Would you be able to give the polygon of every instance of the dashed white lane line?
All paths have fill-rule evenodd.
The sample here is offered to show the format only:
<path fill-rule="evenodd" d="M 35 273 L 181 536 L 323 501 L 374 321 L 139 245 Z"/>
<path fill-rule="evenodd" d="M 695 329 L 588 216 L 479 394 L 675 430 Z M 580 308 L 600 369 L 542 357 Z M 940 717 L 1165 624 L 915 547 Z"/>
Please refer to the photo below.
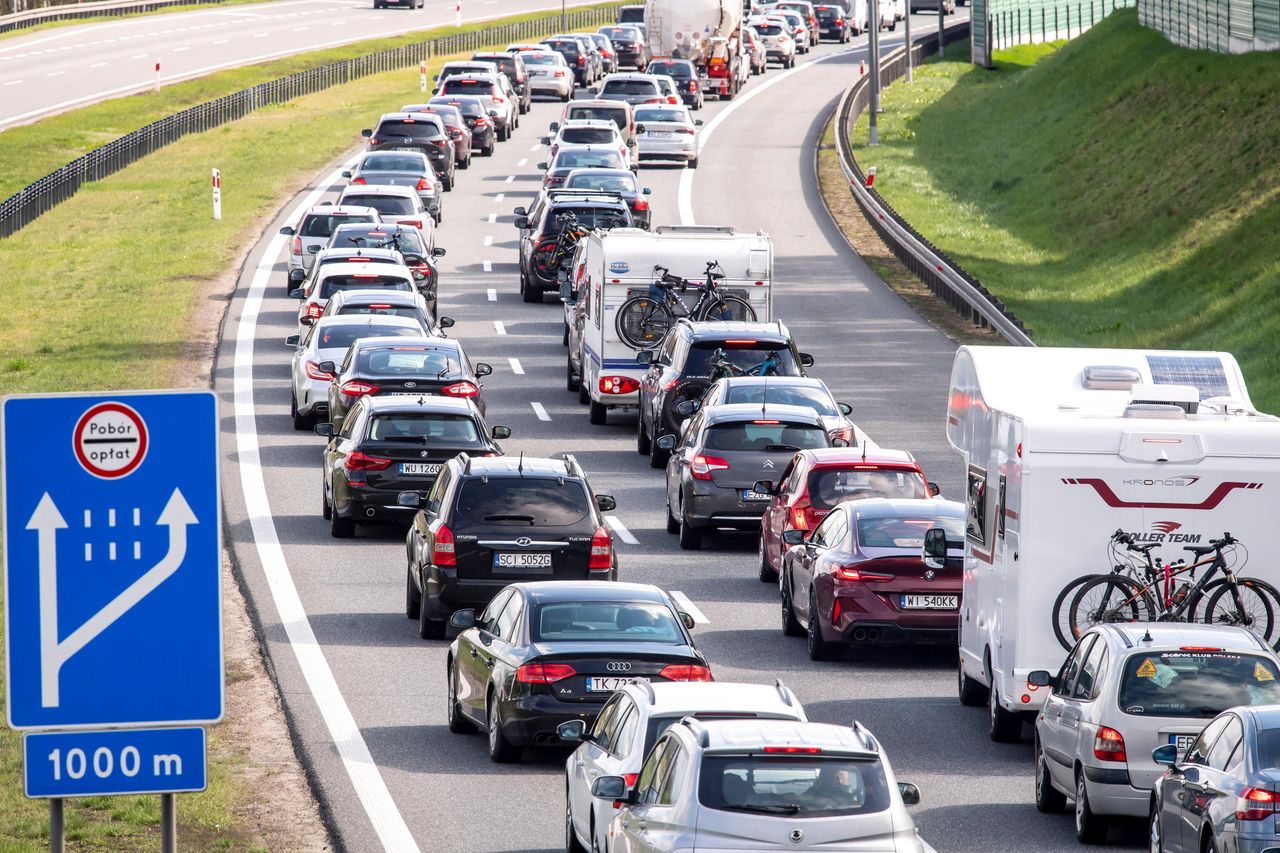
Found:
<path fill-rule="evenodd" d="M 3 84 L 6 86 L 11 86 L 18 85 L 24 82 L 22 79 L 16 80 L 8 81 Z"/>
<path fill-rule="evenodd" d="M 102 67 L 106 66 L 109 63 L 103 62 L 98 62 L 100 63 L 95 63 L 88 66 L 90 69 Z"/>
<path fill-rule="evenodd" d="M 183 46 L 179 47 L 173 48 L 171 52 L 185 52 L 191 48 L 188 46 Z"/>
<path fill-rule="evenodd" d="M 495 198 L 495 203 L 499 203 L 499 204 L 503 202 L 505 198 L 505 193 L 498 193 Z"/>
<path fill-rule="evenodd" d="M 548 422 L 551 421 L 551 417 L 541 403 L 533 401 L 530 404 L 535 414 L 540 421 Z"/>
<path fill-rule="evenodd" d="M 490 287 L 487 291 L 487 300 L 491 302 L 497 302 L 497 296 L 496 289 Z"/>
<path fill-rule="evenodd" d="M 682 591 L 672 590 L 669 593 L 676 603 L 680 610 L 690 615 L 696 624 L 709 624 L 710 620 L 700 611 Z"/>
<path fill-rule="evenodd" d="M 482 267 L 484 272 L 492 272 L 492 262 L 489 260 L 484 260 L 482 263 Z"/>
<path fill-rule="evenodd" d="M 230 39 L 223 39 L 217 40 L 211 44 L 218 45 L 229 43 Z"/>
<path fill-rule="evenodd" d="M 493 242 L 493 235 L 486 235 L 483 239 L 483 245 L 486 247 L 492 246 Z"/>
<path fill-rule="evenodd" d="M 515 358 L 508 358 L 513 374 L 520 375 L 524 375 L 525 371 L 519 359 Z"/>
<path fill-rule="evenodd" d="M 148 55 L 146 52 L 141 54 L 135 55 L 130 57 L 131 60 L 134 60 L 146 58 Z"/>
<path fill-rule="evenodd" d="M 49 77 L 54 77 L 62 75 L 66 73 L 65 69 L 49 73 L 44 76 Z"/>
<path fill-rule="evenodd" d="M 495 330 L 496 334 L 501 335 L 506 335 L 507 333 L 505 326 L 503 322 L 495 320 L 493 323 Z"/>
<path fill-rule="evenodd" d="M 497 213 L 490 213 L 488 216 L 488 222 L 492 224 L 492 223 L 496 223 L 496 219 Z"/>
<path fill-rule="evenodd" d="M 515 179 L 515 175 L 510 175 L 505 179 L 505 183 L 513 183 Z"/>
<path fill-rule="evenodd" d="M 638 540 L 626 527 L 617 516 L 611 515 L 604 516 L 606 522 L 618 535 L 627 545 L 635 545 L 640 544 Z"/>
<path fill-rule="evenodd" d="M 528 158 L 523 158 L 517 162 L 517 166 L 522 167 L 526 166 L 528 162 Z"/>
<path fill-rule="evenodd" d="M 542 149 L 542 143 L 536 143 L 531 147 L 531 151 L 536 152 Z"/>

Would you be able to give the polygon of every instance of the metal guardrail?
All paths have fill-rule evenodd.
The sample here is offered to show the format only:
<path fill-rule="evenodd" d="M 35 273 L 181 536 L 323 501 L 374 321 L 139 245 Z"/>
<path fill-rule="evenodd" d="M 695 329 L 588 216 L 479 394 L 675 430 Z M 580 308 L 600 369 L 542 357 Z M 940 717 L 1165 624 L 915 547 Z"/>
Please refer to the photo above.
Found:
<path fill-rule="evenodd" d="M 27 28 L 52 21 L 56 21 L 127 15 L 174 7 L 225 2 L 225 0 L 0 0 L 0 34 Z"/>
<path fill-rule="evenodd" d="M 256 110 L 382 72 L 412 67 L 433 57 L 480 50 L 509 43 L 533 41 L 559 32 L 593 28 L 616 21 L 617 4 L 566 13 L 563 25 L 560 14 L 512 24 L 490 26 L 386 50 L 292 74 L 187 108 L 118 138 L 75 159 L 0 203 L 0 239 L 11 235 L 57 205 L 70 198 L 87 182 L 100 180 L 190 133 L 199 133 L 243 117 Z"/>
<path fill-rule="evenodd" d="M 855 199 L 877 232 L 892 252 L 944 302 L 977 325 L 990 326 L 1012 343 L 1023 346 L 1034 346 L 1029 331 L 981 283 L 920 234 L 873 189 L 866 186 L 865 174 L 854 156 L 850 143 L 853 127 L 859 115 L 868 107 L 870 96 L 870 77 L 864 74 L 849 88 L 837 106 L 836 142 L 840 163 Z M 887 54 L 881 61 L 881 82 L 885 86 L 906 75 L 906 48 L 900 47 Z M 918 65 L 929 46 L 936 45 L 937 37 L 931 34 L 922 37 L 912 45 L 913 63 Z M 947 28 L 944 39 L 947 44 L 969 37 L 969 22 L 964 22 Z"/>

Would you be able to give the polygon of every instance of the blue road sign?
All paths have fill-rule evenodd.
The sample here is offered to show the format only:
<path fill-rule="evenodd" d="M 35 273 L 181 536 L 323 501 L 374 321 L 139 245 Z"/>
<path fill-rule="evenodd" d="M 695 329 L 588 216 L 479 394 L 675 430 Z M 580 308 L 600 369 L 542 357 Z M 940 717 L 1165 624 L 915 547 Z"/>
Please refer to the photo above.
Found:
<path fill-rule="evenodd" d="M 7 719 L 14 729 L 36 730 L 194 724 L 218 721 L 223 709 L 217 401 L 211 391 L 9 396 L 0 408 L 0 474 L 3 478 Z"/>
<path fill-rule="evenodd" d="M 24 789 L 27 797 L 34 798 L 124 794 L 170 793 L 200 791 L 206 787 L 205 734 L 203 728 L 184 728 L 32 733 L 24 736 Z"/>

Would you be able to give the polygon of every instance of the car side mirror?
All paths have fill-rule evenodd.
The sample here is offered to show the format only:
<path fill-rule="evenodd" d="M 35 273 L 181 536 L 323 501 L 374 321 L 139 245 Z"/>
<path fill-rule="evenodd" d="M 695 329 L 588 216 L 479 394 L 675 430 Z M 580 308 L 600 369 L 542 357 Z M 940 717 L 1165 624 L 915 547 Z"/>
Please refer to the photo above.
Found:
<path fill-rule="evenodd" d="M 679 415 L 686 418 L 695 413 L 700 406 L 700 402 L 693 400 L 687 399 L 679 402 L 674 408 L 674 412 Z"/>
<path fill-rule="evenodd" d="M 285 345 L 289 347 L 295 347 L 299 345 L 301 335 L 295 334 L 285 337 Z"/>
<path fill-rule="evenodd" d="M 925 532 L 923 548 L 923 560 L 926 567 L 935 570 L 944 569 L 947 555 L 947 543 L 945 530 L 941 528 L 931 528 Z"/>
<path fill-rule="evenodd" d="M 904 805 L 917 805 L 920 801 L 920 792 L 915 784 L 904 782 L 899 782 L 898 787 Z"/>
<path fill-rule="evenodd" d="M 545 162 L 537 163 L 537 169 L 544 171 L 548 170 L 549 164 Z"/>
<path fill-rule="evenodd" d="M 336 372 L 336 364 L 332 361 L 325 361 L 317 364 L 317 370 L 324 373 L 335 374 Z"/>
<path fill-rule="evenodd" d="M 308 253 L 313 254 L 318 254 L 323 247 L 317 244 L 316 245 L 312 245 L 307 248 Z"/>
<path fill-rule="evenodd" d="M 517 216 L 527 216 L 528 212 L 526 208 L 521 206 L 514 209 L 513 213 Z"/>
<path fill-rule="evenodd" d="M 348 170 L 341 171 L 341 177 L 349 179 L 353 177 L 352 172 Z"/>
<path fill-rule="evenodd" d="M 558 122 L 552 122 L 549 126 L 549 130 L 553 132 L 559 131 L 560 123 Z"/>
<path fill-rule="evenodd" d="M 688 613 L 683 611 L 679 611 L 679 616 L 684 627 L 688 630 L 693 630 L 696 624 L 693 616 Z"/>
<path fill-rule="evenodd" d="M 1171 767 L 1176 764 L 1178 757 L 1178 750 L 1176 744 L 1164 744 L 1153 749 L 1151 754 L 1154 762 L 1159 765 L 1164 766 Z"/>
<path fill-rule="evenodd" d="M 592 783 L 591 790 L 592 796 L 599 799 L 617 801 L 624 800 L 628 793 L 626 780 L 621 776 L 600 776 Z"/>
<path fill-rule="evenodd" d="M 847 416 L 851 414 L 854 408 L 849 404 L 845 402 L 838 402 L 837 407 L 841 414 Z"/>
<path fill-rule="evenodd" d="M 651 195 L 652 193 L 652 189 L 648 187 L 646 187 L 642 189 L 642 194 L 645 195 Z"/>
<path fill-rule="evenodd" d="M 517 216 L 514 222 L 514 226 L 522 230 L 527 230 L 530 226 L 528 217 L 524 216 Z"/>
<path fill-rule="evenodd" d="M 936 496 L 940 495 L 940 487 L 937 483 L 930 482 L 928 485 L 929 492 L 931 496 Z"/>
<path fill-rule="evenodd" d="M 443 316 L 438 319 L 437 324 L 439 328 L 444 329 L 451 328 L 457 324 L 453 317 Z"/>
<path fill-rule="evenodd" d="M 789 546 L 802 545 L 805 541 L 806 531 L 793 529 L 783 530 L 782 536 L 783 542 Z"/>
<path fill-rule="evenodd" d="M 289 292 L 289 297 L 295 299 L 303 299 L 305 296 L 305 290 L 301 288 L 295 288 Z"/>
<path fill-rule="evenodd" d="M 371 138 L 373 134 L 372 129 L 366 128 L 361 131 L 361 136 L 367 138 Z"/>
<path fill-rule="evenodd" d="M 574 719 L 561 724 L 556 728 L 557 735 L 561 741 L 568 742 L 575 742 L 586 740 L 586 721 L 579 719 Z"/>
<path fill-rule="evenodd" d="M 454 612 L 450 618 L 450 625 L 459 631 L 466 630 L 476 625 L 476 615 L 474 609 L 463 609 Z"/>
<path fill-rule="evenodd" d="M 299 269 L 293 269 L 289 271 L 289 277 L 290 283 L 297 284 L 305 281 L 306 275 L 305 270 Z"/>
<path fill-rule="evenodd" d="M 397 505 L 402 507 L 411 508 L 418 508 L 423 503 L 420 494 L 415 491 L 401 491 L 397 497 Z"/>
<path fill-rule="evenodd" d="M 540 137 L 540 144 L 547 145 L 551 144 L 551 137 L 547 136 L 543 136 L 545 137 Z"/>
<path fill-rule="evenodd" d="M 1045 670 L 1035 670 L 1028 673 L 1027 680 L 1028 685 L 1036 687 L 1053 687 L 1055 680 L 1049 671 Z"/>
<path fill-rule="evenodd" d="M 810 353 L 801 352 L 799 355 L 799 361 L 802 366 L 807 367 L 813 366 L 816 363 L 814 358 Z"/>
<path fill-rule="evenodd" d="M 695 119 L 694 123 L 696 127 L 700 127 L 704 124 L 703 120 L 699 119 Z"/>
<path fill-rule="evenodd" d="M 446 255 L 447 251 L 444 247 L 436 247 L 431 250 L 431 255 L 434 257 L 442 257 Z"/>
<path fill-rule="evenodd" d="M 512 434 L 511 428 L 507 426 L 498 425 L 491 428 L 491 437 L 494 439 L 508 439 Z"/>
<path fill-rule="evenodd" d="M 644 124 L 637 124 L 635 127 L 635 133 L 646 133 L 646 128 Z"/>
<path fill-rule="evenodd" d="M 757 480 L 752 487 L 752 491 L 761 494 L 775 495 L 776 491 L 773 481 L 765 480 Z"/>
<path fill-rule="evenodd" d="M 333 425 L 332 423 L 325 422 L 323 423 L 319 423 L 314 426 L 314 431 L 318 436 L 329 438 L 333 436 L 334 432 Z"/>
<path fill-rule="evenodd" d="M 659 449 L 670 451 L 675 447 L 676 441 L 676 437 L 671 434 L 667 434 L 659 437 L 654 443 Z"/>
<path fill-rule="evenodd" d="M 655 354 L 649 350 L 643 350 L 636 353 L 635 360 L 637 364 L 647 366 L 652 364 L 655 360 Z"/>
<path fill-rule="evenodd" d="M 602 512 L 610 512 L 616 510 L 617 504 L 616 497 L 609 495 L 603 494 L 596 496 L 596 502 L 598 509 Z"/>
<path fill-rule="evenodd" d="M 477 377 L 487 376 L 493 373 L 493 367 L 487 363 L 477 362 L 474 366 L 475 373 Z"/>
<path fill-rule="evenodd" d="M 292 226 L 287 225 L 279 228 L 279 233 L 282 235 L 290 236 L 294 235 L 295 231 Z"/>
<path fill-rule="evenodd" d="M 573 294 L 572 283 L 566 278 L 561 281 L 559 292 L 559 297 L 562 302 L 571 304 L 576 301 Z"/>

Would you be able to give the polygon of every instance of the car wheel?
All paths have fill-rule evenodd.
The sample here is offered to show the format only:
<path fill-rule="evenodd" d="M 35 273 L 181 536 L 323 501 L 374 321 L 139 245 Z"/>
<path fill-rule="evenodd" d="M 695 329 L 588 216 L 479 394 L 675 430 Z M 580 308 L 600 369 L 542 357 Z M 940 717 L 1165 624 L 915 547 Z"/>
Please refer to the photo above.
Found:
<path fill-rule="evenodd" d="M 565 838 L 565 847 L 566 853 L 587 853 L 587 849 L 578 839 L 574 826 L 570 794 L 566 787 Z"/>
<path fill-rule="evenodd" d="M 1066 802 L 1066 796 L 1053 787 L 1047 762 L 1042 746 L 1037 736 L 1035 747 L 1035 759 L 1036 765 L 1034 786 L 1035 800 L 1037 808 L 1040 812 L 1050 814 L 1060 814 L 1065 810 Z"/>
<path fill-rule="evenodd" d="M 586 405 L 590 403 L 590 397 L 586 386 L 584 382 L 580 381 L 578 392 L 578 403 L 581 405 Z"/>
<path fill-rule="evenodd" d="M 1218 853 L 1219 848 L 1214 837 L 1210 836 L 1205 839 L 1202 849 L 1202 853 Z"/>
<path fill-rule="evenodd" d="M 992 741 L 1006 743 L 1016 742 L 1021 738 L 1022 721 L 1016 713 L 1006 710 L 1000 705 L 997 690 L 993 688 L 988 691 L 987 701 L 989 724 L 989 736 Z"/>
<path fill-rule="evenodd" d="M 781 618 L 783 635 L 791 637 L 805 636 L 805 631 L 796 618 L 792 604 L 789 579 L 784 578 L 781 587 Z"/>
<path fill-rule="evenodd" d="M 520 760 L 522 748 L 509 742 L 502 730 L 500 706 L 491 690 L 487 703 L 488 739 L 489 756 L 494 763 L 514 763 Z"/>
<path fill-rule="evenodd" d="M 541 290 L 533 284 L 528 277 L 522 275 L 520 283 L 520 292 L 523 302 L 528 303 L 539 303 L 543 301 L 543 294 Z"/>
<path fill-rule="evenodd" d="M 589 422 L 594 425 L 602 425 L 606 424 L 607 418 L 607 407 L 603 404 L 591 400 L 589 404 Z"/>
<path fill-rule="evenodd" d="M 1077 771 L 1076 780 L 1075 825 L 1077 840 L 1084 844 L 1099 844 L 1105 841 L 1108 828 L 1108 820 L 1094 813 L 1088 801 L 1087 789 L 1083 772 Z"/>
<path fill-rule="evenodd" d="M 679 545 L 682 550 L 700 550 L 702 546 L 703 532 L 701 528 L 693 527 L 685 517 L 682 509 L 679 521 Z"/>
<path fill-rule="evenodd" d="M 562 102 L 566 102 L 570 101 L 572 96 L 572 92 L 568 92 L 562 95 L 561 95 L 560 99 Z"/>
<path fill-rule="evenodd" d="M 656 469 L 664 468 L 669 458 L 669 452 L 657 446 L 656 442 L 650 441 L 649 458 L 650 467 Z"/>
<path fill-rule="evenodd" d="M 325 485 L 322 479 L 322 518 L 327 521 L 331 519 L 332 511 Z"/>
<path fill-rule="evenodd" d="M 765 548 L 762 534 L 759 541 L 758 550 L 758 572 L 759 580 L 763 583 L 777 583 L 778 579 L 778 572 L 769 565 Z"/>
<path fill-rule="evenodd" d="M 691 169 L 696 169 L 698 166 L 699 158 L 696 156 L 688 161 L 688 167 Z"/>
<path fill-rule="evenodd" d="M 304 416 L 300 414 L 297 408 L 296 396 L 291 393 L 291 414 L 293 421 L 293 428 L 300 431 L 309 430 L 313 428 L 316 422 L 315 416 L 309 415 Z"/>
<path fill-rule="evenodd" d="M 448 659 L 447 664 L 447 706 L 446 710 L 447 726 L 449 731 L 456 734 L 470 734 L 476 731 L 476 726 L 461 713 L 457 699 L 456 678 L 452 659 Z"/>
<path fill-rule="evenodd" d="M 494 155 L 496 147 L 496 142 L 491 144 L 482 150 L 482 155 L 486 157 L 490 157 Z"/>
<path fill-rule="evenodd" d="M 563 325 L 562 338 L 562 346 L 568 346 L 569 342 L 569 328 L 567 323 Z"/>
<path fill-rule="evenodd" d="M 1153 802 L 1150 812 L 1148 828 L 1149 846 L 1150 853 L 1164 853 L 1162 825 L 1161 820 L 1162 815 L 1159 806 Z"/>
<path fill-rule="evenodd" d="M 411 570 L 406 570 L 406 619 L 415 620 L 420 618 L 421 602 L 420 594 L 413 579 Z"/>
<path fill-rule="evenodd" d="M 441 176 L 441 181 L 443 189 L 446 192 L 452 191 L 454 183 L 454 178 L 452 173 L 447 173 Z"/>
<path fill-rule="evenodd" d="M 679 520 L 672 512 L 670 503 L 668 500 L 665 504 L 666 524 L 666 532 L 669 534 L 678 534 L 680 529 L 680 524 Z"/>
<path fill-rule="evenodd" d="M 429 617 L 424 603 L 419 610 L 419 635 L 421 639 L 428 640 L 440 640 L 445 638 L 446 630 L 446 622 L 443 620 L 434 620 Z"/>
<path fill-rule="evenodd" d="M 331 509 L 329 520 L 330 522 L 330 532 L 332 538 L 344 539 L 353 538 L 355 534 L 355 522 L 351 519 L 345 519 L 340 517 L 335 505 Z"/>
<path fill-rule="evenodd" d="M 643 417 L 638 414 L 637 419 L 637 437 L 636 444 L 637 452 L 642 455 L 648 455 L 651 451 L 651 441 L 645 429 Z M 669 532 L 675 532 L 674 530 Z"/>
<path fill-rule="evenodd" d="M 972 707 L 982 707 L 987 701 L 987 689 L 978 681 L 970 677 L 964 672 L 962 664 L 958 664 L 958 694 L 960 703 L 965 706 Z"/>
<path fill-rule="evenodd" d="M 818 616 L 813 603 L 816 599 L 816 592 L 812 587 L 809 592 L 810 608 L 807 629 L 807 649 L 810 659 L 816 661 L 825 661 L 833 659 L 837 650 L 834 645 L 822 638 Z"/>
<path fill-rule="evenodd" d="M 579 390 L 581 386 L 581 382 L 579 377 L 573 370 L 572 364 L 567 361 L 566 370 L 566 389 L 570 392 L 575 392 Z"/>

